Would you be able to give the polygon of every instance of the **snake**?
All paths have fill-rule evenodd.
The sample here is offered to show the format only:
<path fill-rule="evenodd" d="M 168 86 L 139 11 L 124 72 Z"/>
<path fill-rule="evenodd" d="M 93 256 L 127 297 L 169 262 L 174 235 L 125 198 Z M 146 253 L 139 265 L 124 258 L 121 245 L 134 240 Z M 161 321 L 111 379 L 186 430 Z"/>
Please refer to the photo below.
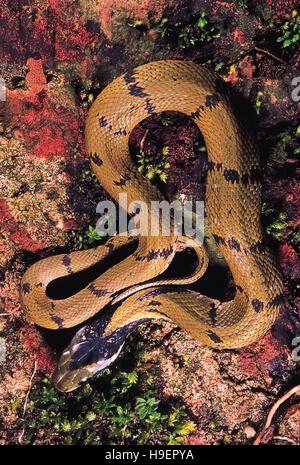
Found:
<path fill-rule="evenodd" d="M 139 172 L 129 150 L 129 136 L 138 123 L 152 115 L 167 111 L 181 112 L 192 119 L 201 131 L 207 148 L 208 166 L 206 182 L 205 211 L 213 239 L 228 265 L 235 285 L 235 295 L 229 301 L 214 299 L 185 286 L 200 279 L 207 269 L 209 258 L 205 245 L 196 243 L 192 238 L 177 234 L 175 229 L 168 235 L 161 234 L 163 223 L 158 219 L 159 235 L 151 235 L 149 224 L 145 234 L 128 235 L 118 234 L 109 237 L 105 243 L 93 248 L 47 257 L 31 265 L 23 275 L 20 293 L 25 312 L 37 325 L 54 330 L 67 328 L 82 324 L 60 358 L 52 378 L 56 389 L 66 392 L 76 389 L 80 384 L 106 368 L 117 358 L 128 335 L 139 325 L 153 319 L 170 319 L 199 342 L 216 349 L 238 349 L 257 341 L 271 328 L 282 305 L 283 283 L 279 268 L 266 240 L 261 222 L 261 165 L 258 144 L 244 109 L 234 105 L 232 91 L 223 79 L 205 67 L 190 61 L 172 60 L 159 60 L 133 68 L 115 79 L 102 90 L 89 110 L 85 132 L 87 152 L 94 172 L 100 183 L 110 196 L 118 203 L 120 194 L 126 193 L 129 204 L 139 202 L 149 206 L 153 200 L 160 202 L 166 199 L 159 189 Z M 177 254 L 187 247 L 192 248 L 197 256 L 197 267 L 187 276 L 166 279 L 165 273 Z M 90 282 L 83 281 L 79 290 L 70 295 L 53 296 L 49 290 L 53 284 L 59 282 L 68 290 L 68 280 L 75 276 L 79 282 L 84 273 L 92 278 Z M 111 265 L 96 278 L 92 272 L 103 261 Z M 129 254 L 116 264 L 113 259 L 116 253 L 129 248 Z"/>

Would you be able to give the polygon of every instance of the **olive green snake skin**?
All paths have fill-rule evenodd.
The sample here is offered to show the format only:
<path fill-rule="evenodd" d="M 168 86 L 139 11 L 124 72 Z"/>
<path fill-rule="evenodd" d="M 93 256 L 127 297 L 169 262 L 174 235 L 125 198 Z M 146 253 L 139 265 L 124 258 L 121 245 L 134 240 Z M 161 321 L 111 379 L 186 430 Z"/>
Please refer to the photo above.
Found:
<path fill-rule="evenodd" d="M 101 92 L 90 110 L 86 126 L 86 144 L 93 169 L 102 186 L 117 201 L 120 193 L 127 192 L 128 202 L 140 201 L 150 205 L 151 200 L 164 200 L 159 190 L 143 177 L 130 157 L 128 142 L 131 131 L 139 122 L 154 113 L 165 111 L 178 111 L 191 117 L 200 129 L 205 140 L 208 154 L 208 167 L 205 207 L 212 234 L 231 270 L 236 287 L 235 297 L 231 301 L 222 302 L 186 289 L 182 285 L 197 280 L 205 271 L 208 260 L 204 247 L 194 246 L 198 259 L 198 266 L 193 275 L 186 278 L 141 284 L 155 278 L 167 269 L 177 251 L 186 241 L 185 237 L 167 236 L 139 236 L 136 250 L 121 262 L 113 266 L 79 292 L 60 300 L 50 298 L 47 294 L 47 285 L 57 278 L 74 274 L 102 260 L 132 239 L 121 236 L 111 237 L 105 244 L 93 249 L 50 257 L 36 263 L 25 272 L 21 286 L 21 294 L 25 311 L 37 324 L 47 328 L 58 329 L 74 326 L 90 318 L 109 303 L 118 303 L 113 312 L 108 313 L 100 337 L 104 342 L 113 333 L 114 352 L 108 352 L 104 343 L 101 370 L 117 356 L 126 336 L 121 337 L 120 345 L 116 343 L 122 328 L 133 328 L 138 323 L 154 318 L 170 318 L 197 340 L 216 348 L 238 348 L 254 342 L 269 330 L 276 317 L 282 298 L 282 280 L 274 259 L 265 242 L 260 221 L 261 193 L 259 152 L 254 138 L 243 115 L 237 117 L 224 83 L 208 70 L 194 63 L 171 60 L 149 63 L 134 69 L 116 79 Z M 80 382 L 101 369 L 95 358 L 85 364 L 70 362 L 79 346 L 83 356 L 85 351 L 92 351 L 90 340 L 92 329 L 87 332 L 81 329 L 63 355 L 54 376 L 54 382 L 59 389 L 66 391 L 76 388 Z"/>

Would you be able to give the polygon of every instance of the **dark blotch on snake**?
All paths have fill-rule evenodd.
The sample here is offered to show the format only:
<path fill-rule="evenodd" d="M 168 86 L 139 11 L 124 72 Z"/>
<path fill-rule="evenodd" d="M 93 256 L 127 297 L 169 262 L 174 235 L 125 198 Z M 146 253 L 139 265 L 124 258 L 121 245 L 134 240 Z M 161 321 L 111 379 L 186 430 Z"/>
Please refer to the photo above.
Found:
<path fill-rule="evenodd" d="M 104 246 L 106 247 L 109 249 L 109 253 L 111 253 L 113 251 L 114 247 L 115 247 L 113 243 L 109 243 Z"/>
<path fill-rule="evenodd" d="M 225 239 L 220 236 L 219 236 L 215 234 L 213 234 L 213 237 L 216 243 L 217 244 L 221 244 L 225 246 L 226 246 L 226 242 Z"/>
<path fill-rule="evenodd" d="M 268 306 L 271 307 L 276 307 L 280 306 L 283 302 L 283 295 L 281 294 L 277 294 L 279 295 L 276 295 L 274 299 L 270 302 Z"/>
<path fill-rule="evenodd" d="M 29 294 L 32 289 L 31 290 L 31 286 L 30 283 L 24 283 L 22 286 L 23 293 L 25 294 Z"/>
<path fill-rule="evenodd" d="M 241 177 L 241 180 L 244 186 L 247 186 L 248 184 L 249 177 L 247 173 L 245 174 Z"/>
<path fill-rule="evenodd" d="M 98 166 L 100 167 L 103 163 L 102 159 L 100 158 L 96 152 L 93 154 L 94 153 L 90 153 L 90 157 L 93 162 Z"/>
<path fill-rule="evenodd" d="M 210 161 L 207 163 L 208 167 L 208 171 L 210 171 L 214 170 L 215 166 L 215 163 L 211 161 Z"/>
<path fill-rule="evenodd" d="M 228 240 L 228 245 L 231 250 L 233 249 L 239 251 L 241 250 L 239 242 L 234 239 L 233 237 L 232 239 Z"/>
<path fill-rule="evenodd" d="M 68 255 L 64 255 L 63 259 L 62 257 L 62 262 L 65 267 L 66 267 L 69 274 L 72 274 L 73 272 L 70 265 L 71 265 L 71 260 L 69 256 Z"/>
<path fill-rule="evenodd" d="M 119 136 L 124 135 L 124 137 L 127 133 L 126 130 L 122 129 L 121 129 L 118 131 L 114 132 L 115 137 L 116 136 Z"/>
<path fill-rule="evenodd" d="M 256 244 L 251 245 L 249 250 L 253 253 L 258 252 L 264 252 L 266 247 L 265 244 L 259 241 L 255 243 Z"/>
<path fill-rule="evenodd" d="M 152 306 L 161 306 L 162 305 L 161 302 L 153 300 L 147 305 Z"/>
<path fill-rule="evenodd" d="M 131 83 L 134 83 L 136 79 L 135 78 L 135 71 L 133 70 L 131 70 L 127 72 L 124 76 L 124 80 L 127 85 Z"/>
<path fill-rule="evenodd" d="M 120 181 L 113 181 L 116 186 L 122 187 L 126 185 L 126 182 L 130 180 L 130 176 L 127 174 L 124 175 L 124 176 L 120 178 Z"/>
<path fill-rule="evenodd" d="M 236 170 L 228 169 L 224 169 L 224 170 L 223 174 L 226 181 L 231 183 L 234 184 L 234 182 L 239 183 L 239 174 Z"/>
<path fill-rule="evenodd" d="M 156 106 L 152 103 L 150 98 L 147 98 L 146 101 L 146 110 L 148 113 L 149 114 L 153 114 L 155 110 Z"/>
<path fill-rule="evenodd" d="M 99 119 L 100 128 L 101 127 L 103 127 L 107 126 L 108 123 L 107 122 L 104 116 L 101 116 Z"/>
<path fill-rule="evenodd" d="M 209 330 L 208 332 L 207 330 L 207 333 L 211 340 L 216 343 L 221 343 L 222 341 L 220 337 L 215 333 Z"/>
<path fill-rule="evenodd" d="M 53 321 L 58 325 L 59 329 L 62 329 L 63 327 L 63 321 L 65 321 L 61 318 L 53 314 L 50 315 L 50 316 L 52 320 Z"/>
<path fill-rule="evenodd" d="M 142 87 L 137 84 L 139 83 L 135 83 L 128 86 L 129 94 L 135 97 L 144 98 L 144 97 L 148 97 L 148 94 L 143 91 L 146 90 Z"/>
<path fill-rule="evenodd" d="M 218 104 L 220 101 L 219 97 L 216 94 L 206 95 L 205 105 L 210 109 L 215 108 Z"/>
<path fill-rule="evenodd" d="M 200 117 L 201 111 L 203 111 L 205 109 L 201 104 L 194 113 L 193 111 L 190 116 L 191 116 L 192 119 L 195 119 Z"/>
<path fill-rule="evenodd" d="M 264 307 L 264 306 L 263 302 L 262 302 L 257 299 L 253 299 L 251 303 L 254 310 L 258 313 L 262 311 Z"/>
<path fill-rule="evenodd" d="M 107 289 L 103 289 L 97 290 L 93 284 L 89 284 L 91 285 L 87 288 L 97 297 L 101 297 L 106 295 L 107 293 L 108 295 L 108 291 Z"/>

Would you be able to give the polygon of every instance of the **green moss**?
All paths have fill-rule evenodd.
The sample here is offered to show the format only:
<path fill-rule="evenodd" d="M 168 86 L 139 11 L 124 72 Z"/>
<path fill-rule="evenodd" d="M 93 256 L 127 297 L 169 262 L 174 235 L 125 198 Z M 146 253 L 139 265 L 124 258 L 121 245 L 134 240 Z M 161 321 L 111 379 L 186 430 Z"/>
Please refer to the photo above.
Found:
<path fill-rule="evenodd" d="M 88 249 L 93 243 L 100 241 L 100 243 L 103 239 L 97 232 L 95 228 L 90 225 L 89 226 L 87 230 L 71 230 L 69 234 L 69 236 L 70 248 L 74 250 L 84 250 Z"/>
<path fill-rule="evenodd" d="M 160 438 L 161 444 L 180 444 L 184 441 L 184 437 L 195 429 L 195 424 L 188 419 L 184 407 L 176 403 L 163 403 L 149 386 L 153 386 L 158 376 L 153 372 L 149 374 L 136 369 L 144 360 L 143 346 L 138 342 L 133 349 L 128 344 L 112 369 L 107 369 L 95 379 L 70 394 L 63 394 L 54 389 L 49 379 L 46 378 L 36 384 L 31 391 L 25 417 L 17 420 L 15 424 L 16 431 L 24 429 L 23 444 L 32 444 L 50 440 L 52 444 L 115 444 L 146 444 L 154 438 Z M 22 415 L 22 405 L 14 404 L 13 409 Z"/>
<path fill-rule="evenodd" d="M 171 167 L 169 161 L 168 163 L 169 148 L 166 146 L 161 149 L 161 156 L 157 159 L 153 157 L 147 155 L 143 152 L 137 155 L 137 159 L 138 171 L 144 176 L 152 182 L 154 182 L 158 180 L 166 183 L 167 179 L 167 174 L 165 170 Z"/>
<path fill-rule="evenodd" d="M 290 20 L 286 21 L 279 26 L 280 34 L 278 38 L 276 41 L 280 43 L 282 48 L 296 48 L 299 42 L 300 38 L 300 17 L 297 10 L 292 10 L 291 16 Z"/>
<path fill-rule="evenodd" d="M 255 109 L 257 114 L 260 114 L 261 109 L 262 101 L 263 92 L 262 91 L 258 91 L 257 94 L 255 102 Z"/>
<path fill-rule="evenodd" d="M 285 214 L 274 209 L 269 207 L 266 203 L 262 203 L 262 215 L 265 221 L 266 233 L 276 239 L 279 239 L 282 235 L 283 230 L 289 225 L 286 220 L 286 216 Z"/>
<path fill-rule="evenodd" d="M 209 43 L 221 35 L 215 26 L 211 22 L 204 12 L 201 12 L 189 18 L 189 22 L 179 22 L 173 23 L 170 18 L 165 17 L 158 21 L 154 25 L 154 29 L 156 33 L 169 49 L 172 48 L 177 47 L 182 50 L 187 51 L 193 50 L 195 48 L 205 44 Z"/>
<path fill-rule="evenodd" d="M 276 141 L 274 146 L 272 147 L 269 159 L 279 164 L 285 163 L 286 159 L 289 157 L 293 158 L 297 158 L 300 152 L 299 145 L 300 133 L 299 128 L 290 128 L 275 135 Z"/>

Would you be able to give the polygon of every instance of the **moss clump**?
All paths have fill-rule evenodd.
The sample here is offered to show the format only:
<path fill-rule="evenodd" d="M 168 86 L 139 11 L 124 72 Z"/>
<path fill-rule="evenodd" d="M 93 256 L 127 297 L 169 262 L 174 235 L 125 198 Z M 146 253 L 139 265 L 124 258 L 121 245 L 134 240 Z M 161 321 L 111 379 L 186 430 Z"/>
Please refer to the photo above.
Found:
<path fill-rule="evenodd" d="M 300 125 L 296 129 L 294 128 L 286 130 L 276 134 L 276 142 L 272 149 L 271 148 L 271 153 L 269 157 L 271 161 L 273 161 L 281 165 L 286 162 L 287 158 L 291 158 L 295 159 L 299 156 L 300 150 L 299 146 L 300 130 Z"/>
<path fill-rule="evenodd" d="M 262 203 L 262 215 L 265 220 L 265 225 L 267 234 L 271 236 L 275 239 L 279 239 L 282 235 L 283 231 L 288 225 L 285 214 L 274 209 L 269 207 L 266 203 Z"/>
<path fill-rule="evenodd" d="M 216 27 L 211 22 L 204 12 L 202 12 L 193 16 L 187 21 L 172 22 L 171 18 L 164 17 L 153 26 L 156 33 L 166 44 L 168 48 L 175 46 L 182 50 L 188 51 L 193 49 L 196 47 L 209 43 L 220 36 L 220 34 Z"/>
<path fill-rule="evenodd" d="M 277 40 L 281 45 L 282 48 L 295 48 L 299 42 L 300 38 L 300 17 L 297 10 L 292 10 L 291 18 L 283 23 L 279 28 L 279 36 Z"/>
<path fill-rule="evenodd" d="M 145 355 L 139 342 L 138 347 L 132 348 L 128 344 L 113 368 L 107 369 L 89 384 L 86 384 L 71 394 L 62 394 L 54 389 L 50 381 L 46 378 L 36 384 L 31 391 L 26 415 L 16 421 L 16 432 L 21 428 L 24 430 L 23 443 L 28 444 L 44 443 L 50 440 L 52 444 L 115 444 L 144 444 L 151 443 L 154 439 L 162 444 L 176 445 L 184 442 L 184 437 L 195 429 L 195 424 L 188 419 L 184 407 L 177 404 L 165 404 L 156 396 L 153 388 L 157 377 L 155 373 L 146 373 L 136 369 L 143 362 Z M 15 402 L 11 409 L 21 414 L 22 406 Z"/>
<path fill-rule="evenodd" d="M 164 146 L 161 151 L 161 156 L 159 159 L 155 159 L 155 157 L 148 156 L 143 152 L 137 155 L 137 159 L 138 171 L 145 176 L 149 180 L 154 182 L 158 180 L 166 184 L 167 178 L 167 174 L 165 170 L 171 167 L 169 161 L 168 163 L 169 148 L 170 147 Z"/>

